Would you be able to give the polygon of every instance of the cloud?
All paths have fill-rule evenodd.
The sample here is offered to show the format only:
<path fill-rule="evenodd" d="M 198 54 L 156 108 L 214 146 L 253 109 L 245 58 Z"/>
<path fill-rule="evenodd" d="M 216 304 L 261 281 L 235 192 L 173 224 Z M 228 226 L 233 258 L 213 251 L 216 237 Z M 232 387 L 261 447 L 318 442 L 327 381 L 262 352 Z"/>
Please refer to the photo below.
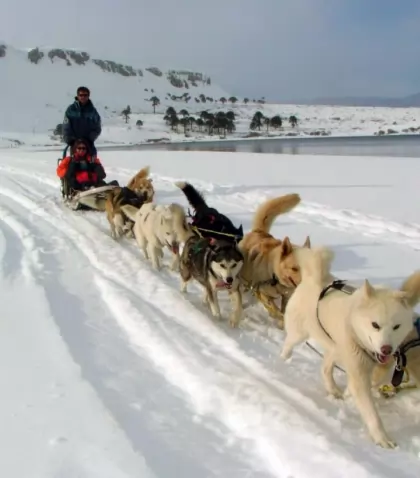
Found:
<path fill-rule="evenodd" d="M 415 91 L 419 78 L 419 70 L 415 60 L 420 37 L 420 7 L 415 0 L 407 0 L 402 4 L 389 0 L 268 0 L 259 3 L 254 0 L 117 0 L 74 0 L 65 4 L 52 0 L 39 0 L 35 3 L 24 0 L 1 0 L 2 12 L 8 12 L 0 17 L 0 27 L 4 40 L 17 46 L 57 46 L 83 48 L 97 56 L 129 62 L 136 66 L 183 67 L 206 71 L 227 89 L 238 96 L 265 97 L 276 100 L 331 95 L 403 95 Z"/>

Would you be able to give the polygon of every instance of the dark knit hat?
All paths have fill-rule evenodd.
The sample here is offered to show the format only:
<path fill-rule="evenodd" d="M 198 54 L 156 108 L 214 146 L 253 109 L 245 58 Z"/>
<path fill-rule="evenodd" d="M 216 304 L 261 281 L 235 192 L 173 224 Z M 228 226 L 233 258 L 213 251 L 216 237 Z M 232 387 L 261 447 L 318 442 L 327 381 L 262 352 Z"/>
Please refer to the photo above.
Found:
<path fill-rule="evenodd" d="M 79 86 L 77 90 L 77 94 L 79 94 L 81 92 L 86 92 L 90 97 L 90 92 L 89 88 L 88 88 L 84 86 Z"/>
<path fill-rule="evenodd" d="M 72 147 L 73 154 L 77 149 L 77 148 L 79 145 L 83 145 L 86 146 L 87 151 L 89 151 L 89 144 L 83 139 L 79 139 L 75 141 Z"/>

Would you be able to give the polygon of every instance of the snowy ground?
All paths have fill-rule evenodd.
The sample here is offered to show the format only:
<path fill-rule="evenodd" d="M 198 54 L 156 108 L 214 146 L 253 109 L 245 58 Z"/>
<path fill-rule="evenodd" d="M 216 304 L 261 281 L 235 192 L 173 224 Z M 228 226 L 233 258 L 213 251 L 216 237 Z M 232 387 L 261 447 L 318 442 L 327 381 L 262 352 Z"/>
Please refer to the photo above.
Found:
<path fill-rule="evenodd" d="M 371 444 L 351 401 L 340 403 L 327 399 L 321 382 L 319 357 L 306 346 L 299 347 L 290 365 L 278 359 L 283 336 L 267 319 L 258 304 L 248 308 L 239 330 L 231 330 L 225 321 L 216 324 L 202 304 L 198 286 L 185 298 L 179 291 L 180 278 L 166 270 L 156 274 L 129 239 L 119 244 L 111 240 L 104 214 L 72 212 L 62 207 L 55 172 L 56 154 L 12 151 L 0 155 L 0 281 L 3 317 L 0 338 L 2 390 L 0 401 L 0 475 L 10 478 L 131 478 L 208 477 L 355 478 L 419 477 L 420 471 L 420 390 L 403 392 L 392 400 L 377 399 L 386 428 L 401 447 L 390 452 Z M 175 180 L 188 179 L 207 192 L 208 201 L 249 230 L 253 211 L 263 199 L 289 192 L 300 192 L 304 204 L 277 221 L 272 231 L 280 238 L 287 234 L 298 244 L 309 234 L 314 244 L 330 245 L 336 252 L 334 274 L 358 282 L 364 278 L 397 286 L 419 265 L 420 227 L 418 216 L 418 180 L 420 169 L 417 159 L 359 158 L 211 153 L 161 152 L 105 153 L 101 155 L 110 179 L 127 180 L 137 169 L 150 164 L 159 203 L 176 201 L 186 205 L 185 199 L 173 184 Z"/>
<path fill-rule="evenodd" d="M 238 103 L 234 105 L 210 104 L 187 104 L 180 102 L 170 102 L 177 112 L 185 108 L 191 116 L 198 117 L 199 112 L 205 110 L 212 112 L 233 110 L 236 115 L 236 131 L 226 139 L 237 139 L 248 137 L 250 133 L 249 126 L 252 117 L 258 110 L 269 118 L 279 114 L 283 119 L 283 127 L 279 130 L 270 129 L 268 134 L 264 126 L 257 133 L 262 137 L 274 137 L 289 136 L 308 137 L 318 133 L 330 136 L 350 136 L 373 135 L 382 130 L 385 134 L 420 133 L 420 108 L 407 108 L 319 106 L 267 104 L 263 105 Z M 163 102 L 153 115 L 152 107 L 148 104 L 140 110 L 134 108 L 127 124 L 118 112 L 97 107 L 103 119 L 103 131 L 97 142 L 98 146 L 113 144 L 134 144 L 152 141 L 184 141 L 221 140 L 219 135 L 210 136 L 195 129 L 184 134 L 183 127 L 179 126 L 178 132 L 172 131 L 162 118 L 169 102 Z M 19 132 L 0 132 L 0 149 L 23 146 L 31 146 L 62 145 L 58 138 L 52 136 L 52 128 L 57 124 L 62 122 L 65 107 L 64 100 L 62 109 L 58 110 L 50 120 L 51 130 L 46 125 L 46 120 L 39 120 L 39 124 Z M 292 115 L 296 115 L 299 120 L 298 126 L 292 129 L 287 120 Z M 139 119 L 145 124 L 139 128 L 135 125 Z M 44 113 L 40 109 L 39 116 Z"/>

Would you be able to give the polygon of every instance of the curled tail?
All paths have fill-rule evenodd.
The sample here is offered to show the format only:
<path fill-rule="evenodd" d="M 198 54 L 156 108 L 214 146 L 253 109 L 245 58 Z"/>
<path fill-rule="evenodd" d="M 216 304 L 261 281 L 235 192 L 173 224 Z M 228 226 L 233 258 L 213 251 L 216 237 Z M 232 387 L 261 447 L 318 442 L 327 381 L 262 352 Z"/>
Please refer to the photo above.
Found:
<path fill-rule="evenodd" d="M 187 182 L 179 181 L 174 184 L 179 188 L 180 188 L 186 197 L 188 202 L 191 206 L 193 208 L 197 211 L 201 209 L 207 209 L 208 206 L 203 196 L 194 186 Z"/>
<path fill-rule="evenodd" d="M 415 307 L 420 300 L 420 271 L 416 271 L 407 278 L 403 283 L 400 290 L 407 293 L 407 301 L 410 307 Z"/>
<path fill-rule="evenodd" d="M 121 208 L 122 212 L 132 221 L 135 222 L 137 213 L 139 210 L 139 208 L 137 208 L 131 205 L 125 204 L 127 205 L 122 205 Z"/>
<path fill-rule="evenodd" d="M 253 231 L 259 230 L 268 233 L 274 221 L 277 216 L 288 212 L 300 203 L 301 199 L 299 195 L 295 193 L 290 194 L 272 199 L 265 202 L 259 206 L 255 214 L 252 226 Z"/>
<path fill-rule="evenodd" d="M 150 168 L 151 167 L 147 166 L 143 168 L 131 178 L 127 185 L 128 189 L 132 189 L 138 180 L 148 178 L 150 172 Z"/>
<path fill-rule="evenodd" d="M 310 249 L 311 248 L 296 248 L 294 251 L 295 256 L 301 271 L 302 281 L 303 282 L 308 279 L 310 279 L 316 283 L 320 288 L 324 287 L 325 283 L 332 280 L 332 276 L 330 272 L 332 262 L 334 258 L 334 251 L 326 247 L 321 246 Z"/>

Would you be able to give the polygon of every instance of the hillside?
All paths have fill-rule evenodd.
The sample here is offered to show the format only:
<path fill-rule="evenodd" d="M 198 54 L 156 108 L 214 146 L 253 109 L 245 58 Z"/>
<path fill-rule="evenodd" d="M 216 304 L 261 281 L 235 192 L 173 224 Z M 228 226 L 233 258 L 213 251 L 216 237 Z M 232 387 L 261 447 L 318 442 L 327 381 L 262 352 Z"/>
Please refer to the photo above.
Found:
<path fill-rule="evenodd" d="M 310 105 L 341 106 L 346 106 L 379 107 L 406 108 L 415 107 L 420 107 L 420 93 L 416 93 L 405 97 L 378 97 L 374 96 L 370 97 L 355 97 L 351 96 L 341 97 L 321 97 L 300 101 L 300 103 Z"/>
<path fill-rule="evenodd" d="M 66 107 L 73 100 L 77 86 L 86 85 L 91 89 L 93 101 L 104 120 L 130 105 L 133 112 L 152 112 L 150 97 L 157 96 L 161 101 L 158 111 L 164 111 L 169 105 L 179 108 L 192 103 L 202 102 L 203 97 L 216 99 L 228 94 L 215 84 L 209 76 L 203 73 L 185 70 L 174 70 L 164 71 L 154 65 L 136 66 L 124 65 L 110 59 L 94 59 L 86 52 L 65 49 L 18 49 L 0 42 L 0 98 L 2 113 L 0 117 L 0 131 L 5 132 L 44 133 L 61 121 Z M 184 100 L 189 97 L 189 102 Z"/>
<path fill-rule="evenodd" d="M 222 97 L 234 100 L 235 92 L 226 92 L 204 73 L 185 70 L 163 70 L 156 66 L 137 66 L 125 65 L 114 60 L 93 58 L 86 52 L 69 49 L 17 49 L 0 42 L 0 100 L 1 104 L 0 129 L 0 147 L 62 145 L 60 137 L 52 135 L 55 127 L 62 122 L 65 109 L 73 100 L 78 86 L 85 85 L 92 90 L 92 99 L 102 118 L 103 130 L 97 143 L 100 147 L 107 144 L 133 144 L 151 141 L 183 141 L 217 139 L 224 136 L 224 130 L 210 128 L 199 124 L 204 110 L 214 116 L 233 110 L 235 116 L 234 127 L 226 135 L 230 138 L 240 138 L 256 136 L 343 136 L 412 133 L 418 134 L 420 127 L 420 108 L 387 108 L 308 105 L 302 104 L 269 104 L 263 99 L 237 97 L 237 102 L 224 104 L 218 100 Z M 168 107 L 173 107 L 178 115 L 179 124 L 174 127 L 163 117 Z M 262 126 L 251 129 L 252 119 L 257 111 L 263 115 Z M 155 96 L 161 100 L 154 115 L 150 99 Z M 128 104 L 132 110 L 127 123 L 121 113 Z M 292 127 L 288 120 L 292 116 L 296 116 L 298 123 L 296 127 Z M 272 119 L 281 116 L 282 126 L 271 124 Z M 135 126 L 139 120 L 143 126 Z"/>

